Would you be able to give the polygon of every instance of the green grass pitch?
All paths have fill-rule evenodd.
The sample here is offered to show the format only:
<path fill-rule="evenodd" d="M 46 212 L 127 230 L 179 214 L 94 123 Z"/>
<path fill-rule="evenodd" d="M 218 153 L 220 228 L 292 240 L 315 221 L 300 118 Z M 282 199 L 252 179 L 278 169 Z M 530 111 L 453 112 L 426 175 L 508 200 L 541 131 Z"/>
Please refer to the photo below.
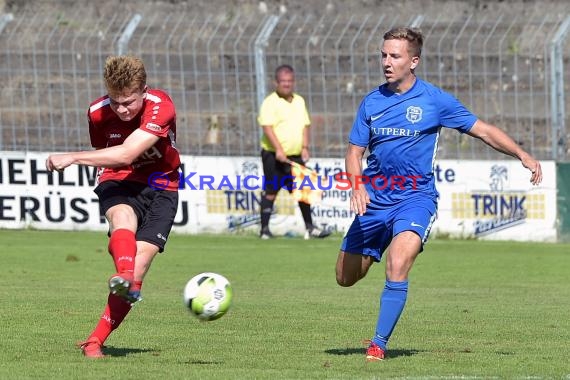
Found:
<path fill-rule="evenodd" d="M 144 301 L 135 306 L 121 327 L 106 341 L 108 358 L 88 361 L 73 344 L 88 335 L 101 315 L 107 297 L 106 280 L 113 272 L 112 260 L 106 252 L 107 236 L 101 232 L 63 232 L 2 230 L 0 260 L 0 379 L 279 379 L 492 378 L 570 378 L 569 350 L 570 340 L 570 245 L 555 244 L 438 240 L 430 241 L 412 269 L 407 307 L 391 339 L 387 361 L 365 364 L 363 340 L 373 335 L 384 278 L 384 263 L 373 266 L 366 278 L 351 288 L 341 288 L 335 283 L 334 267 L 341 236 L 309 241 L 287 237 L 264 242 L 253 236 L 171 236 L 166 253 L 156 258 L 143 286 Z M 232 308 L 222 319 L 211 322 L 199 322 L 184 309 L 181 293 L 186 281 L 202 271 L 219 272 L 232 282 L 234 293 Z"/>

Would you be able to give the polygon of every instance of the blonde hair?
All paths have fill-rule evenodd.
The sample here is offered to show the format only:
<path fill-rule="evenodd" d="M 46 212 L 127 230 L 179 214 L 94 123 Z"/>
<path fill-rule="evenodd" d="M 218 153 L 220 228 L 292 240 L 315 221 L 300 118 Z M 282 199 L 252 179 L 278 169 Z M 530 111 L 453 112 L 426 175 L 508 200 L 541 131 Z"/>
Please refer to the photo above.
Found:
<path fill-rule="evenodd" d="M 404 40 L 408 41 L 409 48 L 409 52 L 411 56 L 415 56 L 420 57 L 423 44 L 423 36 L 420 30 L 416 28 L 402 27 L 397 27 L 392 29 L 387 32 L 383 35 L 384 40 L 390 40 L 397 39 Z"/>
<path fill-rule="evenodd" d="M 147 77 L 144 65 L 140 58 L 129 56 L 110 56 L 105 60 L 104 76 L 104 80 L 107 91 L 111 94 L 121 94 L 138 90 L 143 91 L 146 85 L 146 81 Z"/>

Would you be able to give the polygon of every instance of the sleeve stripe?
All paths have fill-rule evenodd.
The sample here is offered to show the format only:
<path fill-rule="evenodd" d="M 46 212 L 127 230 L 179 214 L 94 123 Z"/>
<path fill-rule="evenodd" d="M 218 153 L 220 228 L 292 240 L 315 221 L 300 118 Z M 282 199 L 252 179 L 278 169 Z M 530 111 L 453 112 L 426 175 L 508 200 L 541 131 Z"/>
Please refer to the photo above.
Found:
<path fill-rule="evenodd" d="M 146 95 L 146 99 L 147 99 L 155 103 L 160 103 L 162 101 L 161 98 L 155 95 L 151 94 L 147 92 Z"/>
<path fill-rule="evenodd" d="M 111 103 L 109 98 L 106 98 L 101 101 L 91 106 L 90 105 L 89 112 L 92 113 L 101 108 Z"/>

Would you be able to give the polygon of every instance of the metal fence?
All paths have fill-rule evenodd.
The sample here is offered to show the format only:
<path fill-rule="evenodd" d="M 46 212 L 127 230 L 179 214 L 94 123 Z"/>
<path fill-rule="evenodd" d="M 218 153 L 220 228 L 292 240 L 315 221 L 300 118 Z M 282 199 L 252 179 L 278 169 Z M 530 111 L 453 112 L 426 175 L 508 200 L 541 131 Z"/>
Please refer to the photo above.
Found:
<path fill-rule="evenodd" d="M 502 127 L 527 149 L 540 158 L 564 161 L 568 156 L 569 96 L 565 96 L 569 89 L 570 12 L 536 12 L 523 16 L 500 14 L 444 14 L 435 15 L 351 14 L 323 12 L 321 16 L 302 14 L 275 15 L 254 13 L 197 14 L 184 7 L 175 12 L 145 7 L 132 12 L 125 8 L 109 13 L 86 12 L 81 6 L 53 12 L 44 10 L 0 15 L 0 150 L 50 151 L 73 150 L 90 148 L 86 120 L 87 105 L 105 92 L 102 81 L 102 68 L 107 55 L 127 53 L 141 56 L 146 64 L 150 86 L 168 90 L 177 106 L 179 147 L 182 153 L 200 155 L 257 155 L 260 129 L 255 120 L 259 102 L 272 88 L 273 69 L 280 63 L 293 64 L 297 73 L 297 92 L 305 97 L 312 119 L 313 156 L 322 157 L 343 157 L 354 114 L 362 97 L 383 81 L 379 61 L 379 48 L 383 32 L 395 25 L 413 25 L 421 28 L 425 35 L 424 49 L 418 75 L 452 93 L 482 119 Z M 439 158 L 494 158 L 497 154 L 478 141 L 444 130 L 440 139 Z"/>

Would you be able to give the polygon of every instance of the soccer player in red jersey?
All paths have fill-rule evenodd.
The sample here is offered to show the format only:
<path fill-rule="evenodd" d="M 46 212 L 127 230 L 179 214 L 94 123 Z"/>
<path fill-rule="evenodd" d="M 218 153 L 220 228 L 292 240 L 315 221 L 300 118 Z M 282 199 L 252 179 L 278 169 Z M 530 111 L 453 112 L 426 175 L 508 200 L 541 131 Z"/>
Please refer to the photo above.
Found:
<path fill-rule="evenodd" d="M 135 302 L 141 300 L 140 293 L 144 278 L 156 254 L 163 251 L 177 211 L 180 157 L 175 145 L 176 129 L 176 118 L 175 107 L 169 96 L 163 91 L 149 88 L 146 84 L 146 71 L 143 63 L 139 58 L 128 56 L 107 57 L 104 70 L 104 81 L 108 94 L 92 102 L 88 111 L 88 118 L 91 143 L 95 150 L 52 154 L 46 159 L 46 168 L 50 171 L 61 171 L 73 164 L 98 167 L 98 184 L 94 191 L 98 196 L 101 209 L 109 224 L 109 238 L 108 249 L 114 261 L 116 273 L 110 277 L 108 302 L 98 323 L 91 335 L 80 346 L 85 356 L 93 358 L 103 357 L 102 346 L 112 331 L 116 329 L 126 316 Z"/>

